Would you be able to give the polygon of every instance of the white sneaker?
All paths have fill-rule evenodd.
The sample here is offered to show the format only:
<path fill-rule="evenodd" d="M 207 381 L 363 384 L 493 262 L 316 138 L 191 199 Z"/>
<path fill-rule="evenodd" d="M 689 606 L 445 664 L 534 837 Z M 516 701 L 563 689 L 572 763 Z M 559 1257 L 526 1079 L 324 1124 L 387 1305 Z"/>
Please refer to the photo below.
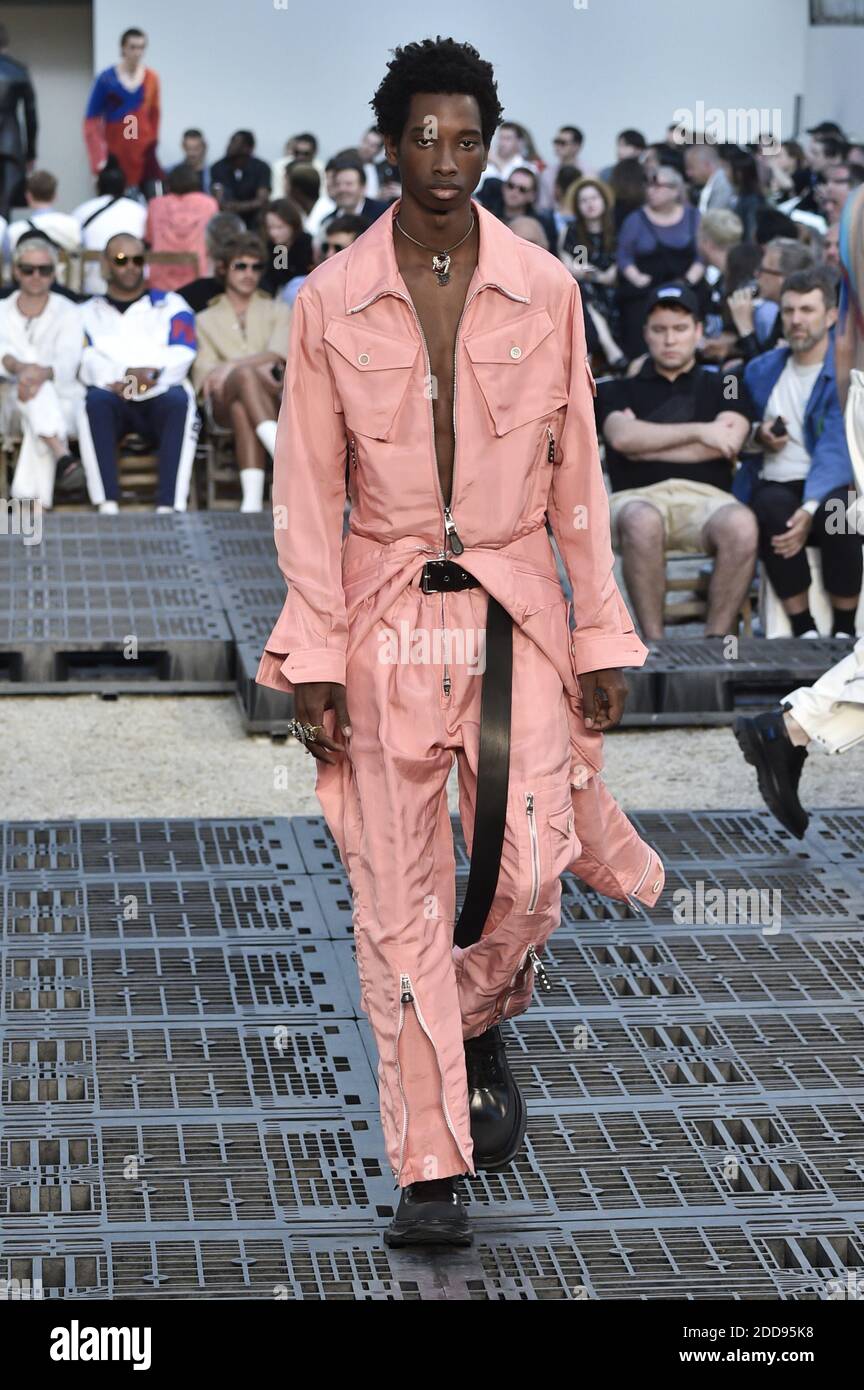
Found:
<path fill-rule="evenodd" d="M 119 511 L 119 504 L 113 500 L 107 500 L 98 504 L 98 510 L 100 514 L 117 514 Z"/>
<path fill-rule="evenodd" d="M 172 506 L 165 506 L 161 505 L 157 506 L 155 510 L 157 514 L 173 513 L 174 509 Z"/>
<path fill-rule="evenodd" d="M 803 632 L 800 637 L 804 639 L 819 639 L 821 635 L 814 627 Z"/>

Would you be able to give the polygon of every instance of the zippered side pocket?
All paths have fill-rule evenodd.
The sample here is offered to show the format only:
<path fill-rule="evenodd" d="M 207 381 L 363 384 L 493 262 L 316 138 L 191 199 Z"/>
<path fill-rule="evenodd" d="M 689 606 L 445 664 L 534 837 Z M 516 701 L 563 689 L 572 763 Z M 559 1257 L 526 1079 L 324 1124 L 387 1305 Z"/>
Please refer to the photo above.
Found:
<path fill-rule="evenodd" d="M 535 808 L 535 797 L 533 792 L 526 792 L 525 795 L 531 857 L 531 888 L 527 910 L 528 915 L 535 913 L 540 887 L 540 867 L 539 846 Z"/>

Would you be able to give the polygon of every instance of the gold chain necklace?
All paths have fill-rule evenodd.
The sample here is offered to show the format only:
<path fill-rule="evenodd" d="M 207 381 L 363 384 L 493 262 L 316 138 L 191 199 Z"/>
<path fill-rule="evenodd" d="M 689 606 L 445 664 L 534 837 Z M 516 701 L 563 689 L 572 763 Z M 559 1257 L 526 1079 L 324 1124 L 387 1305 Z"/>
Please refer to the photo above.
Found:
<path fill-rule="evenodd" d="M 445 251 L 435 252 L 434 248 L 420 242 L 407 233 L 400 223 L 398 217 L 394 218 L 395 224 L 402 234 L 417 245 L 433 253 L 432 262 L 432 268 L 437 278 L 438 286 L 444 286 L 449 283 L 450 251 L 457 249 L 470 235 L 474 228 L 476 217 L 472 214 L 471 225 L 465 235 L 456 243 Z"/>

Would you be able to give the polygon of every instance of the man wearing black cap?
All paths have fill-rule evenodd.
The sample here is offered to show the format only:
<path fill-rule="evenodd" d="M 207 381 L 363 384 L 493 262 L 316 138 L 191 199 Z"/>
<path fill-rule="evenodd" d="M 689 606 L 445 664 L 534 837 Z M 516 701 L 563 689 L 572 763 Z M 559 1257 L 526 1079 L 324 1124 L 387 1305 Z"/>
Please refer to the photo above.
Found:
<path fill-rule="evenodd" d="M 625 583 L 645 640 L 663 638 L 666 550 L 705 551 L 715 557 L 706 621 L 706 637 L 737 632 L 738 613 L 753 576 L 758 532 L 753 514 L 730 495 L 734 461 L 750 430 L 746 407 L 738 402 L 737 381 L 712 367 L 697 365 L 695 355 L 703 334 L 697 299 L 690 287 L 674 284 L 657 288 L 649 300 L 644 329 L 649 356 L 636 376 L 602 384 L 597 400 L 598 422 L 606 442 L 606 465 L 611 484 L 610 515 L 614 547 L 621 551 Z"/>

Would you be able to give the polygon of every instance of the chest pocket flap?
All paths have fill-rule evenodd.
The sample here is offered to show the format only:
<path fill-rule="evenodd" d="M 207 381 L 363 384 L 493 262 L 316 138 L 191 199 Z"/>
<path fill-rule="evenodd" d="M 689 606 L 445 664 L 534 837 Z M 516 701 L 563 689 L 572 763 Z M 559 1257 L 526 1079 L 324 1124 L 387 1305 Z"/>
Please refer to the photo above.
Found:
<path fill-rule="evenodd" d="M 514 319 L 510 322 L 466 337 L 464 342 L 475 376 L 492 418 L 496 435 L 500 436 L 528 422 L 549 414 L 568 402 L 563 359 L 551 317 L 545 307 Z"/>
<path fill-rule="evenodd" d="M 327 325 L 323 336 L 347 427 L 361 434 L 384 440 L 390 437 L 396 416 L 405 394 L 420 347 L 417 341 L 383 333 L 362 323 L 335 319 Z"/>

